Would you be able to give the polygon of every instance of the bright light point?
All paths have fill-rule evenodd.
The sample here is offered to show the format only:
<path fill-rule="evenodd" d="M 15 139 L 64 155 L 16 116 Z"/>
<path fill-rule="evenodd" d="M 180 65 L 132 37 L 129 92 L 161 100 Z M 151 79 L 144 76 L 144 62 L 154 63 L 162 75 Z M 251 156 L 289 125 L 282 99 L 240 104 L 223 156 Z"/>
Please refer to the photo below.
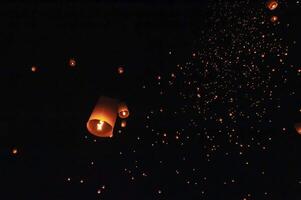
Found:
<path fill-rule="evenodd" d="M 36 72 L 37 71 L 37 67 L 36 66 L 32 66 L 31 69 L 32 72 Z"/>
<path fill-rule="evenodd" d="M 98 131 L 102 131 L 104 123 L 103 121 L 99 121 L 97 125 L 97 129 Z"/>
<path fill-rule="evenodd" d="M 18 152 L 18 151 L 15 147 L 12 151 L 12 154 L 16 155 Z"/>

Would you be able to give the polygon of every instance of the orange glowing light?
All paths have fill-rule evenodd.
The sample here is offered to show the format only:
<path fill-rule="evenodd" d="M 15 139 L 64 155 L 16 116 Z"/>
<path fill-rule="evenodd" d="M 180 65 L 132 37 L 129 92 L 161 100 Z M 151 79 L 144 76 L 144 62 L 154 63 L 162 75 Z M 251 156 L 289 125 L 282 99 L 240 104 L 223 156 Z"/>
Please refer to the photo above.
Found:
<path fill-rule="evenodd" d="M 118 109 L 118 113 L 119 117 L 123 119 L 128 117 L 129 115 L 129 111 L 127 106 L 124 102 L 120 102 L 122 103 L 119 103 Z"/>
<path fill-rule="evenodd" d="M 69 66 L 71 67 L 75 67 L 76 65 L 76 60 L 73 58 L 72 57 L 69 61 Z"/>
<path fill-rule="evenodd" d="M 122 67 L 118 67 L 117 71 L 119 75 L 120 74 L 123 74 L 124 72 L 124 68 Z"/>
<path fill-rule="evenodd" d="M 18 153 L 18 150 L 15 148 L 12 149 L 12 154 L 15 155 Z"/>
<path fill-rule="evenodd" d="M 106 97 L 100 97 L 87 123 L 87 128 L 90 133 L 96 136 L 101 137 L 112 137 L 113 135 L 113 131 L 115 124 L 117 116 L 118 106 L 117 100 Z"/>
<path fill-rule="evenodd" d="M 37 67 L 36 66 L 32 66 L 31 69 L 32 72 L 36 72 L 37 71 Z"/>
<path fill-rule="evenodd" d="M 125 120 L 122 120 L 121 123 L 121 127 L 124 128 L 126 127 L 127 123 Z"/>
<path fill-rule="evenodd" d="M 276 16 L 272 16 L 270 20 L 271 20 L 272 23 L 276 23 L 274 22 L 278 21 L 278 17 Z"/>
<path fill-rule="evenodd" d="M 269 0 L 266 5 L 269 10 L 275 10 L 278 6 L 278 2 L 275 0 Z"/>
<path fill-rule="evenodd" d="M 103 121 L 99 121 L 97 125 L 97 129 L 98 131 L 102 131 L 104 123 Z"/>
<path fill-rule="evenodd" d="M 296 123 L 295 126 L 295 130 L 296 128 L 297 133 L 301 135 L 301 121 L 300 123 Z"/>

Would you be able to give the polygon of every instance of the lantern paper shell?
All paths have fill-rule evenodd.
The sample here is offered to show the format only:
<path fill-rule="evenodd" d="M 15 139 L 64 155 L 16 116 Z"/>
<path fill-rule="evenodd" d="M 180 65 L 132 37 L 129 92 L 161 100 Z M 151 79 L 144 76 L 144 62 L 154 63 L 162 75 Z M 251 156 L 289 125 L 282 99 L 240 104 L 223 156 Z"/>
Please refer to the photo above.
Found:
<path fill-rule="evenodd" d="M 119 117 L 123 119 L 128 117 L 129 115 L 129 111 L 127 106 L 124 102 L 120 102 L 122 103 L 119 103 L 118 109 L 118 113 Z"/>
<path fill-rule="evenodd" d="M 87 128 L 90 133 L 96 136 L 101 137 L 112 137 L 113 135 L 113 131 L 115 124 L 117 116 L 118 104 L 116 100 L 106 97 L 100 97 L 87 123 Z"/>
<path fill-rule="evenodd" d="M 296 123 L 295 126 L 295 130 L 296 128 L 297 133 L 301 135 L 301 121 L 300 123 Z"/>
<path fill-rule="evenodd" d="M 269 10 L 275 10 L 278 6 L 278 2 L 275 0 L 269 0 L 266 5 Z"/>

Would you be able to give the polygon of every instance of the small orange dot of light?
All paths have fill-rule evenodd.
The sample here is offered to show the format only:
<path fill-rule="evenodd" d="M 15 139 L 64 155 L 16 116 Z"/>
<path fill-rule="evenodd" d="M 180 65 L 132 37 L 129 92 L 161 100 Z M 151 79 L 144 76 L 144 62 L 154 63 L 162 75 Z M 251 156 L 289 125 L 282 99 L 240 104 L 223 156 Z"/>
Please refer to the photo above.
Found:
<path fill-rule="evenodd" d="M 71 59 L 69 60 L 69 64 L 71 67 L 75 67 L 76 66 L 76 62 L 75 59 Z"/>
<path fill-rule="evenodd" d="M 12 151 L 12 154 L 16 155 L 18 152 L 18 151 L 15 147 Z"/>
<path fill-rule="evenodd" d="M 32 66 L 31 69 L 32 72 L 36 72 L 37 71 L 37 67 L 36 66 Z"/>
<path fill-rule="evenodd" d="M 274 22 L 273 23 L 277 21 L 278 19 L 278 17 L 276 16 L 272 16 L 270 20 L 272 21 L 270 22 Z"/>
<path fill-rule="evenodd" d="M 118 70 L 118 74 L 123 74 L 124 72 L 124 68 L 122 67 L 118 67 L 117 72 Z"/>

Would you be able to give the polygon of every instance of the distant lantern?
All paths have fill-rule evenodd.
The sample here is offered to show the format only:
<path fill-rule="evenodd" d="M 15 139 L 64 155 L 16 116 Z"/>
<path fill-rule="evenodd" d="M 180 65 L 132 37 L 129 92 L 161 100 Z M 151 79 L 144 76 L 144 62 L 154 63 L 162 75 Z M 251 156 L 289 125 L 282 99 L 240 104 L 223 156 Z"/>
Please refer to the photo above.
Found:
<path fill-rule="evenodd" d="M 12 151 L 13 156 L 14 155 L 18 154 L 18 149 L 17 148 L 13 148 Z"/>
<path fill-rule="evenodd" d="M 96 136 L 101 137 L 112 137 L 113 135 L 113 131 L 115 124 L 117 116 L 118 106 L 117 100 L 106 97 L 100 97 L 87 123 L 87 128 L 90 133 Z"/>
<path fill-rule="evenodd" d="M 121 123 L 121 127 L 124 128 L 125 128 L 127 124 L 126 120 L 122 120 Z"/>
<path fill-rule="evenodd" d="M 32 66 L 31 69 L 32 72 L 36 72 L 37 71 L 37 67 L 36 66 Z"/>
<path fill-rule="evenodd" d="M 120 66 L 119 68 L 118 66 L 117 72 L 118 70 L 118 74 L 123 74 L 124 72 L 124 67 Z"/>
<path fill-rule="evenodd" d="M 76 65 L 76 60 L 74 58 L 70 58 L 72 59 L 69 59 L 69 66 L 71 67 L 75 67 Z"/>
<path fill-rule="evenodd" d="M 272 23 L 274 23 L 278 21 L 278 17 L 276 16 L 272 16 L 270 19 Z"/>
<path fill-rule="evenodd" d="M 129 111 L 127 106 L 124 102 L 120 102 L 122 103 L 119 103 L 118 108 L 118 113 L 119 117 L 123 119 L 128 117 L 129 115 Z"/>
<path fill-rule="evenodd" d="M 266 5 L 269 10 L 275 10 L 278 6 L 278 2 L 275 0 L 269 0 Z"/>
<path fill-rule="evenodd" d="M 301 134 L 301 121 L 300 123 L 296 123 L 295 126 L 295 128 L 298 134 Z"/>

